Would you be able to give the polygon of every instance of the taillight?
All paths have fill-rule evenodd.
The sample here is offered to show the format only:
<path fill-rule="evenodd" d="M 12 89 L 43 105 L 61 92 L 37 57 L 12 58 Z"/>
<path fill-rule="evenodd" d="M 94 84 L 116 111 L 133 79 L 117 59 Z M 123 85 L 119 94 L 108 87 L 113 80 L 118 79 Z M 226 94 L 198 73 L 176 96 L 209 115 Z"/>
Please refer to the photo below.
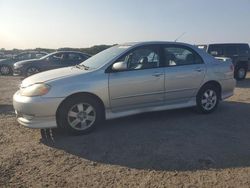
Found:
<path fill-rule="evenodd" d="M 234 65 L 232 63 L 230 66 L 230 70 L 233 71 L 234 71 Z"/>

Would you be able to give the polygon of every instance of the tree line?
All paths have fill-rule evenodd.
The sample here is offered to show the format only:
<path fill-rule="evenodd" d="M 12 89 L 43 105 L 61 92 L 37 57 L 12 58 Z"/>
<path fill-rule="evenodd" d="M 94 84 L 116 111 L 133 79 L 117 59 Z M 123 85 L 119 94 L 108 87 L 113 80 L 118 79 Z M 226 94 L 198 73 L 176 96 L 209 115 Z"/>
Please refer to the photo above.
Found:
<path fill-rule="evenodd" d="M 87 48 L 75 48 L 65 47 L 57 49 L 44 48 L 26 49 L 25 50 L 21 49 L 17 49 L 15 48 L 11 50 L 6 50 L 3 48 L 0 49 L 0 52 L 3 53 L 16 54 L 27 51 L 43 51 L 49 53 L 57 51 L 80 51 L 86 53 L 90 55 L 94 55 L 114 45 L 97 45 Z"/>

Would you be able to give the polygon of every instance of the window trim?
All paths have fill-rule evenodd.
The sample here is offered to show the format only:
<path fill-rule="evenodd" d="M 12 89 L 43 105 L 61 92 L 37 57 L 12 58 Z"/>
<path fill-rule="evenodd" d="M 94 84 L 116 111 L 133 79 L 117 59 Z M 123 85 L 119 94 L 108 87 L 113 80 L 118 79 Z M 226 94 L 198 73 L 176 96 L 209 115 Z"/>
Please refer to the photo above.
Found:
<path fill-rule="evenodd" d="M 115 59 L 111 65 L 105 70 L 105 73 L 111 73 L 122 72 L 139 71 L 153 69 L 155 69 L 163 67 L 162 51 L 161 46 L 160 44 L 146 44 L 144 45 L 138 46 L 131 49 L 121 56 Z M 133 51 L 137 50 L 138 49 L 142 49 L 145 48 L 155 48 L 159 55 L 159 66 L 157 67 L 152 68 L 138 69 L 130 69 L 119 71 L 112 70 L 112 67 L 114 63 L 119 62 L 119 60 L 126 56 Z"/>
<path fill-rule="evenodd" d="M 162 52 L 163 66 L 166 67 L 180 67 L 184 66 L 199 65 L 205 64 L 203 59 L 200 54 L 193 49 L 187 46 L 178 44 L 166 44 L 162 45 Z M 186 64 L 182 65 L 177 65 L 173 66 L 167 65 L 164 63 L 166 59 L 164 51 L 165 48 L 169 48 L 168 47 L 178 48 L 182 48 L 187 50 L 191 52 L 195 55 L 201 59 L 201 63 Z"/>

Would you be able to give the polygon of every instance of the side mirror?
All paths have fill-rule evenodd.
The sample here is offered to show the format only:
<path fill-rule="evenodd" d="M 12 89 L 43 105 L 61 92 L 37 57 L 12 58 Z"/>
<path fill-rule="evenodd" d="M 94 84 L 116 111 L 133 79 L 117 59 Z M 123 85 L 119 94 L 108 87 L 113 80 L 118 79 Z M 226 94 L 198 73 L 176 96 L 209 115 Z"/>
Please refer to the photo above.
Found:
<path fill-rule="evenodd" d="M 117 62 L 113 64 L 112 69 L 112 70 L 116 71 L 120 71 L 127 70 L 127 63 L 125 62 Z"/>

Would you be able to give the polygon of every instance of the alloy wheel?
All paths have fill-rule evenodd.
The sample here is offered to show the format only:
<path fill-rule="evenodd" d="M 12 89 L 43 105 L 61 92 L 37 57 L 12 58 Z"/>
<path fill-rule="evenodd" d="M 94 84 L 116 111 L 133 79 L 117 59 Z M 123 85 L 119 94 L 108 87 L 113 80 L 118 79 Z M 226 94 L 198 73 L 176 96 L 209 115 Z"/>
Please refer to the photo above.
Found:
<path fill-rule="evenodd" d="M 76 104 L 69 110 L 67 120 L 68 118 L 68 122 L 71 127 L 76 130 L 85 130 L 92 126 L 94 123 L 96 119 L 96 112 L 94 108 L 94 107 L 89 104 L 85 103 L 78 103 L 80 104 Z"/>
<path fill-rule="evenodd" d="M 27 72 L 27 76 L 30 76 L 39 72 L 39 70 L 37 68 L 33 67 L 32 67 L 28 69 Z"/>
<path fill-rule="evenodd" d="M 201 102 L 202 106 L 206 111 L 210 111 L 211 110 L 216 106 L 217 100 L 217 96 L 215 91 L 211 89 L 207 89 L 209 90 L 206 90 L 202 96 L 202 98 Z"/>
<path fill-rule="evenodd" d="M 246 71 L 244 68 L 239 68 L 238 71 L 238 77 L 241 79 L 245 77 Z"/>
<path fill-rule="evenodd" d="M 6 75 L 10 74 L 10 68 L 7 66 L 1 66 L 1 67 L 0 71 L 2 75 Z"/>

